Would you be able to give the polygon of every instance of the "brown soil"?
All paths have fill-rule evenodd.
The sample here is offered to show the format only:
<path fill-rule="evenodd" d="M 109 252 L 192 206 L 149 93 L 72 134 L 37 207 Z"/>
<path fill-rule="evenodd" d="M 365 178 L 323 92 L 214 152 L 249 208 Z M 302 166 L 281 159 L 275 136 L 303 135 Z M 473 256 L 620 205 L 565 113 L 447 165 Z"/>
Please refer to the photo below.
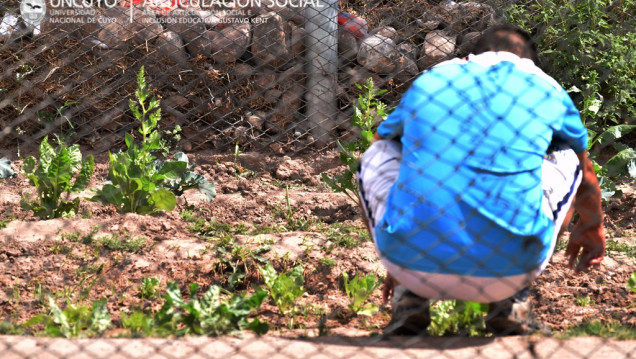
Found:
<path fill-rule="evenodd" d="M 82 215 L 72 219 L 39 220 L 20 208 L 20 193 L 34 190 L 23 176 L 0 181 L 0 221 L 12 219 L 0 233 L 3 245 L 0 250 L 0 314 L 14 323 L 21 323 L 34 315 L 46 311 L 41 301 L 50 293 L 61 305 L 64 297 L 74 303 L 86 303 L 104 296 L 115 321 L 119 319 L 119 313 L 140 308 L 156 309 L 162 300 L 140 299 L 139 288 L 143 277 L 160 278 L 162 290 L 170 280 L 177 282 L 185 293 L 189 285 L 196 282 L 204 289 L 211 284 L 219 284 L 234 291 L 251 290 L 251 286 L 262 283 L 257 267 L 264 258 L 271 260 L 279 271 L 301 264 L 304 268 L 306 293 L 299 301 L 300 312 L 294 327 L 317 331 L 321 328 L 379 331 L 389 320 L 389 308 L 383 306 L 378 314 L 371 317 L 356 316 L 347 309 L 348 300 L 342 289 L 342 272 L 384 275 L 384 271 L 367 236 L 356 206 L 344 195 L 331 192 L 320 180 L 321 173 L 341 170 L 336 152 L 326 152 L 290 158 L 253 153 L 241 154 L 235 163 L 233 156 L 201 152 L 189 155 L 199 171 L 215 182 L 218 196 L 212 203 L 206 203 L 202 195 L 195 191 L 186 192 L 173 212 L 150 216 L 117 213 L 113 208 L 84 200 L 81 205 Z M 575 273 L 567 268 L 562 250 L 557 250 L 551 264 L 532 289 L 538 317 L 556 331 L 594 319 L 613 320 L 636 327 L 636 294 L 627 291 L 625 284 L 636 268 L 633 258 L 622 252 L 608 251 L 602 267 L 586 273 Z M 610 200 L 605 206 L 608 237 L 617 243 L 627 243 L 634 248 L 636 201 L 633 184 L 628 184 L 623 198 Z M 104 249 L 85 237 L 93 230 L 93 239 L 116 234 L 119 239 L 142 238 L 143 244 L 138 252 Z M 269 322 L 274 331 L 286 332 L 290 326 L 288 318 L 281 317 L 272 302 L 263 305 L 258 315 Z M 193 233 L 192 224 L 179 215 L 187 210 L 209 222 L 231 225 L 230 232 L 208 226 L 207 232 Z M 90 188 L 97 188 L 107 175 L 107 156 L 100 154 Z M 229 281 L 233 266 L 246 275 L 238 281 Z M 378 289 L 369 300 L 381 305 L 381 295 Z M 591 301 L 586 307 L 578 303 L 588 296 Z M 13 168 L 18 172 L 21 163 L 17 160 Z"/>

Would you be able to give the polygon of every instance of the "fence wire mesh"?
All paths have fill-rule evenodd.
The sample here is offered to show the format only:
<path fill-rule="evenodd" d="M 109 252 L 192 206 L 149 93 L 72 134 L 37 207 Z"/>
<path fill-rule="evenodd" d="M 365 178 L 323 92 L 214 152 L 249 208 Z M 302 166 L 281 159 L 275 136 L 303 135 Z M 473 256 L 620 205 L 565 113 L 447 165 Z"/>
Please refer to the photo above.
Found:
<path fill-rule="evenodd" d="M 9 358 L 157 357 L 408 358 L 459 357 L 636 358 L 636 212 L 633 78 L 636 43 L 633 1 L 489 1 L 183 0 L 5 0 L 0 5 L 0 233 L 4 246 L 0 251 L 1 354 Z M 476 55 L 476 42 L 489 28 L 511 22 L 525 29 L 539 45 L 537 62 L 490 51 Z M 568 269 L 568 254 L 578 242 L 591 257 L 607 237 L 604 264 L 581 273 Z M 70 146 L 64 157 L 42 143 L 55 137 Z M 578 153 L 588 149 L 591 161 L 579 165 Z M 174 150 L 176 161 L 155 162 Z M 527 334 L 533 329 L 541 335 L 502 337 L 492 335 Z M 594 170 L 600 180 L 601 194 L 595 193 Z M 568 207 L 577 209 L 569 226 Z M 385 140 L 369 144 L 375 132 Z M 162 111 L 153 124 L 154 106 Z M 565 235 L 556 239 L 563 222 Z M 202 193 L 185 192 L 198 186 Z"/>

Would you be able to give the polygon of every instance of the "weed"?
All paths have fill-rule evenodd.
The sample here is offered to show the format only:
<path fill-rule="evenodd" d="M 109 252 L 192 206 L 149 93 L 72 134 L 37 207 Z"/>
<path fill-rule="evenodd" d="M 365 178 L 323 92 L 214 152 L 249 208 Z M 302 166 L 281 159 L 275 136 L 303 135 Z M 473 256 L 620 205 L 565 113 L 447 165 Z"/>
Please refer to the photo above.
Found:
<path fill-rule="evenodd" d="M 335 267 L 337 264 L 336 260 L 332 259 L 334 258 L 326 257 L 322 257 L 319 261 L 319 262 L 321 265 L 326 267 L 329 268 Z"/>
<path fill-rule="evenodd" d="M 628 280 L 626 284 L 627 289 L 635 293 L 636 293 L 636 272 L 634 272 Z"/>
<path fill-rule="evenodd" d="M 546 0 L 526 3 L 512 3 L 504 9 L 510 21 L 526 29 L 536 31 L 538 48 L 542 49 L 541 56 L 548 72 L 566 88 L 580 112 L 585 125 L 589 130 L 590 146 L 595 146 L 590 156 L 594 160 L 602 148 L 611 145 L 617 154 L 602 166 L 596 165 L 597 174 L 600 178 L 604 197 L 611 196 L 615 190 L 611 178 L 625 172 L 632 178 L 636 177 L 636 150 L 616 140 L 635 127 L 633 122 L 636 112 L 636 98 L 631 91 L 625 90 L 634 88 L 636 83 L 633 74 L 636 69 L 631 50 L 636 44 L 636 36 L 632 30 L 631 22 L 625 18 L 636 5 L 635 0 L 626 0 L 621 2 L 576 0 L 568 1 Z"/>
<path fill-rule="evenodd" d="M 140 297 L 143 299 L 151 299 L 156 297 L 158 293 L 157 288 L 160 282 L 159 278 L 153 277 L 144 277 L 139 288 Z"/>
<path fill-rule="evenodd" d="M 21 202 L 22 209 L 33 211 L 34 215 L 44 219 L 63 217 L 74 217 L 79 208 L 80 198 L 69 199 L 71 193 L 79 193 L 87 187 L 94 169 L 94 160 L 91 154 L 84 162 L 78 144 L 68 147 L 57 137 L 58 146 L 55 148 L 48 143 L 48 137 L 45 137 L 40 144 L 40 157 L 39 161 L 32 156 L 27 157 L 23 163 L 22 172 L 29 180 L 30 184 L 36 187 L 37 193 L 36 199 L 32 201 L 30 193 L 24 193 Z M 75 182 L 71 183 L 76 174 Z"/>
<path fill-rule="evenodd" d="M 627 325 L 614 321 L 605 322 L 600 320 L 594 320 L 586 322 L 568 328 L 559 335 L 559 339 L 564 339 L 581 336 L 595 336 L 603 338 L 613 338 L 621 340 L 631 340 L 636 339 L 636 328 L 632 325 Z"/>
<path fill-rule="evenodd" d="M 120 238 L 120 234 L 116 233 L 96 238 L 94 241 L 95 244 L 111 251 L 121 251 L 135 253 L 139 253 L 146 243 L 146 238 L 142 237 L 131 237 L 125 232 L 121 235 L 124 237 Z"/>
<path fill-rule="evenodd" d="M 22 326 L 16 325 L 7 320 L 3 320 L 0 324 L 0 335 L 24 335 L 24 330 Z"/>
<path fill-rule="evenodd" d="M 576 296 L 576 301 L 579 306 L 586 307 L 594 306 L 597 303 L 593 300 L 588 296 L 583 297 L 579 296 Z"/>
<path fill-rule="evenodd" d="M 366 232 L 359 231 L 357 227 L 352 226 L 340 223 L 335 223 L 329 226 L 325 225 L 320 225 L 318 229 L 325 233 L 326 239 L 334 244 L 335 246 L 343 248 L 352 248 L 357 247 L 360 243 L 359 239 L 362 234 L 366 234 Z"/>
<path fill-rule="evenodd" d="M 207 200 L 212 200 L 216 194 L 213 184 L 209 183 L 202 175 L 192 172 L 186 155 L 180 152 L 175 154 L 173 161 L 160 161 L 154 154 L 158 152 L 169 152 L 166 144 L 157 128 L 157 123 L 161 118 L 161 111 L 158 99 L 150 98 L 150 91 L 147 87 L 143 65 L 137 76 L 137 88 L 135 95 L 137 102 L 130 100 L 129 106 L 134 116 L 140 124 L 139 132 L 142 136 L 141 145 L 137 145 L 132 134 L 126 132 L 125 139 L 127 150 L 116 154 L 109 153 L 109 173 L 108 177 L 111 183 L 106 183 L 101 189 L 97 190 L 91 200 L 107 204 L 112 204 L 122 213 L 131 212 L 142 214 L 150 214 L 162 211 L 171 211 L 176 205 L 176 196 L 191 188 L 197 188 L 206 195 Z"/>
<path fill-rule="evenodd" d="M 620 241 L 609 239 L 606 243 L 606 251 L 613 251 L 621 253 L 634 258 L 636 257 L 636 246 L 630 245 L 628 243 Z"/>
<path fill-rule="evenodd" d="M 0 229 L 3 229 L 7 227 L 9 223 L 15 219 L 15 216 L 12 214 L 7 218 L 0 220 Z"/>
<path fill-rule="evenodd" d="M 297 213 L 298 211 L 291 206 L 291 200 L 289 194 L 289 189 L 287 185 L 285 185 L 285 199 L 283 204 L 276 205 L 273 207 L 274 217 L 280 218 L 286 221 L 281 231 L 307 231 L 313 222 L 309 219 L 304 218 Z"/>
<path fill-rule="evenodd" d="M 389 110 L 386 105 L 378 99 L 387 90 L 378 90 L 375 86 L 372 78 L 369 78 L 364 86 L 356 83 L 356 87 L 362 91 L 354 108 L 354 114 L 352 120 L 353 125 L 361 130 L 360 138 L 353 142 L 342 144 L 337 140 L 341 160 L 347 167 L 343 173 L 331 176 L 324 173 L 322 175 L 322 179 L 333 191 L 345 193 L 354 203 L 359 204 L 358 195 L 358 188 L 354 177 L 358 167 L 359 159 L 362 154 L 371 144 L 373 140 L 373 134 L 375 126 L 387 117 Z"/>
<path fill-rule="evenodd" d="M 349 275 L 345 272 L 342 273 L 345 293 L 349 299 L 349 308 L 355 313 L 359 315 L 372 316 L 379 310 L 379 306 L 374 303 L 368 303 L 364 305 L 365 302 L 375 289 L 377 289 L 383 280 L 377 278 L 374 274 L 369 274 L 363 277 L 357 274 L 351 279 L 349 279 Z"/>

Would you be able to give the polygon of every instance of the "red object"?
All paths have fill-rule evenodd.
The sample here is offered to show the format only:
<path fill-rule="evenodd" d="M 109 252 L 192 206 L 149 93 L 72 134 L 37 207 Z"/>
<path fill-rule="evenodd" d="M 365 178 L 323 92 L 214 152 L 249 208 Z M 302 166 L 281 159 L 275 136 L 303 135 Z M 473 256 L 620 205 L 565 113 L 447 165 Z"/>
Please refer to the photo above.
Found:
<path fill-rule="evenodd" d="M 338 14 L 338 24 L 353 34 L 356 38 L 361 39 L 365 38 L 367 36 L 368 28 L 367 22 L 363 19 L 359 17 L 345 12 L 339 11 Z"/>

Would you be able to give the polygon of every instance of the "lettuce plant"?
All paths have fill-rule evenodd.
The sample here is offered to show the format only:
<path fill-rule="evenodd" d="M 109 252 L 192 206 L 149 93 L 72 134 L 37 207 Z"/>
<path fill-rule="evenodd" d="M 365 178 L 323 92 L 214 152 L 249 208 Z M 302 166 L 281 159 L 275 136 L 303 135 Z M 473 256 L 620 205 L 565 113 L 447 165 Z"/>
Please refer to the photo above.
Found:
<path fill-rule="evenodd" d="M 81 192 L 87 187 L 94 169 L 94 160 L 91 154 L 84 162 L 78 145 L 67 146 L 57 137 L 58 146 L 54 147 L 48 143 L 48 137 L 45 137 L 40 144 L 40 156 L 39 161 L 32 156 L 27 157 L 23 163 L 22 172 L 29 180 L 30 184 L 36 187 L 38 197 L 32 201 L 28 193 L 24 194 L 20 204 L 24 210 L 32 210 L 35 215 L 43 219 L 63 217 L 74 217 L 79 208 L 80 198 L 69 199 L 71 193 Z M 77 174 L 75 181 L 72 177 Z"/>
<path fill-rule="evenodd" d="M 379 309 L 379 305 L 372 303 L 368 303 L 364 305 L 365 302 L 375 289 L 377 289 L 382 282 L 382 280 L 378 280 L 375 275 L 371 274 L 362 277 L 357 273 L 353 278 L 349 279 L 349 275 L 345 272 L 342 272 L 345 292 L 350 299 L 349 307 L 355 314 L 370 316 L 375 314 Z"/>

